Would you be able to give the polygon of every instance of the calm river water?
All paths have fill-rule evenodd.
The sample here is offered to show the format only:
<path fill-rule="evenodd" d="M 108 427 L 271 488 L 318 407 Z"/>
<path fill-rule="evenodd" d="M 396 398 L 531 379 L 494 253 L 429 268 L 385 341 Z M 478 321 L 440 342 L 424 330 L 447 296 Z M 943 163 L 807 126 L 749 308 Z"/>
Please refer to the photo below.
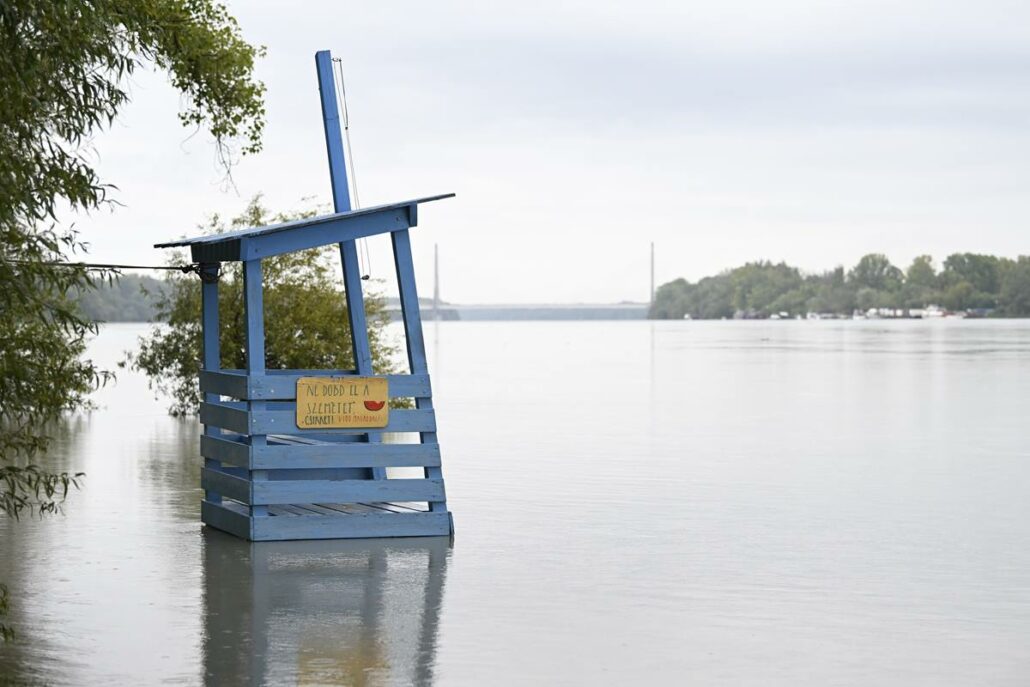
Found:
<path fill-rule="evenodd" d="M 0 676 L 59 685 L 159 684 L 432 684 L 1026 685 L 1030 678 L 1030 322 L 1007 321 L 849 322 L 768 322 L 442 323 L 427 330 L 448 493 L 456 524 L 456 539 L 248 544 L 200 527 L 198 424 L 170 418 L 139 376 L 121 370 L 118 383 L 96 395 L 100 410 L 70 419 L 60 431 L 52 462 L 87 473 L 84 489 L 70 496 L 61 517 L 0 523 L 0 577 L 16 595 L 12 616 L 21 640 L 0 648 Z M 146 325 L 110 325 L 93 345 L 93 358 L 112 366 Z"/>

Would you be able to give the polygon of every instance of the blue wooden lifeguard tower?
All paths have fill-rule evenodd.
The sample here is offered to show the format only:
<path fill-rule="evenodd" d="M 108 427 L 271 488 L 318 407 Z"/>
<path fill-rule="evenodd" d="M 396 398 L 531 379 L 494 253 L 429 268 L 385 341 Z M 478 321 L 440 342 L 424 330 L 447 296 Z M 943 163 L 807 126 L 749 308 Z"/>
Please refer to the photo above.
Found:
<path fill-rule="evenodd" d="M 416 226 L 418 205 L 454 195 L 436 196 L 352 210 L 330 52 L 315 54 L 335 210 L 333 214 L 281 224 L 158 244 L 159 248 L 188 246 L 202 278 L 203 364 L 199 382 L 204 396 L 199 416 L 204 426 L 200 453 L 204 457 L 202 519 L 205 524 L 252 541 L 410 536 L 445 536 L 453 533 L 453 521 L 447 507 L 408 228 Z M 334 244 L 339 245 L 356 370 L 266 370 L 262 291 L 262 258 Z M 356 240 L 387 232 L 392 239 L 410 374 L 378 376 L 373 373 Z M 220 369 L 218 291 L 221 262 L 242 261 L 244 278 L 246 370 Z M 418 432 L 420 443 L 385 443 L 383 432 Z M 391 478 L 387 468 L 422 467 L 420 478 Z M 388 400 L 401 398 L 414 399 L 414 408 L 391 409 Z"/>

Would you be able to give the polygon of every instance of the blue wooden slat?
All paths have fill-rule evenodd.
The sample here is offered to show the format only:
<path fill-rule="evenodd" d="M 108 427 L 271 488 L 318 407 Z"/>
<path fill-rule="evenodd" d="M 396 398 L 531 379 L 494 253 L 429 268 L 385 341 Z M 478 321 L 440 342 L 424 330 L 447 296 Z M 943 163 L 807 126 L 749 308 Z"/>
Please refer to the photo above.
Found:
<path fill-rule="evenodd" d="M 265 373 L 265 356 L 262 272 L 261 260 L 248 260 L 244 264 L 245 335 L 247 374 L 251 376 Z"/>
<path fill-rule="evenodd" d="M 372 467 L 372 477 L 376 480 L 383 480 L 387 479 L 387 472 L 385 467 L 380 466 L 376 466 Z M 382 443 L 382 437 L 381 433 L 375 432 L 369 432 L 367 438 L 368 443 L 371 445 L 376 445 Z"/>
<path fill-rule="evenodd" d="M 291 445 L 276 444 L 274 437 L 266 447 L 251 447 L 239 438 L 205 436 L 201 438 L 201 456 L 236 466 L 251 469 L 361 468 L 388 467 L 423 467 L 440 465 L 440 446 L 429 444 L 370 444 L 366 443 Z"/>
<path fill-rule="evenodd" d="M 252 520 L 243 512 L 243 508 L 230 502 L 219 504 L 202 501 L 201 515 L 202 521 L 207 525 L 234 535 L 243 539 L 253 540 Z"/>
<path fill-rule="evenodd" d="M 241 440 L 230 439 L 225 436 L 201 436 L 200 448 L 201 456 L 232 465 L 251 469 L 251 457 L 253 448 Z"/>
<path fill-rule="evenodd" d="M 326 515 L 335 517 L 341 515 L 340 511 L 335 511 L 318 504 L 304 504 L 304 508 L 314 512 L 315 514 L 322 515 Z"/>
<path fill-rule="evenodd" d="M 352 346 L 357 371 L 359 375 L 373 375 L 372 361 L 368 337 L 367 323 L 362 290 L 362 283 L 355 241 L 347 241 L 339 245 L 341 257 L 344 284 Z"/>
<path fill-rule="evenodd" d="M 296 251 L 349 241 L 408 228 L 409 213 L 403 208 L 383 210 L 373 214 L 355 216 L 349 215 L 346 220 L 340 220 L 307 226 L 287 232 L 281 232 L 251 236 L 240 239 L 240 246 L 238 252 L 240 260 L 259 259 Z"/>
<path fill-rule="evenodd" d="M 207 396 L 229 396 L 242 399 L 248 397 L 248 378 L 242 374 L 236 374 L 226 371 L 215 371 L 201 370 L 199 379 L 201 391 L 205 393 L 205 400 L 209 400 Z"/>
<path fill-rule="evenodd" d="M 276 402 L 268 408 L 250 411 L 246 409 L 248 402 L 224 401 L 216 403 L 200 403 L 200 418 L 203 423 L 241 434 L 263 435 L 274 434 L 309 436 L 349 434 L 367 434 L 369 429 L 335 429 L 301 430 L 296 427 L 295 402 Z M 435 413 L 430 409 L 396 409 L 390 411 L 389 424 L 379 432 L 435 432 Z M 250 405 L 265 404 L 266 402 L 251 401 Z"/>
<path fill-rule="evenodd" d="M 201 471 L 201 484 L 203 488 L 216 491 L 226 497 L 231 498 L 242 503 L 250 503 L 252 499 L 252 482 L 245 478 L 230 474 L 220 470 L 204 467 Z"/>
<path fill-rule="evenodd" d="M 262 375 L 265 371 L 265 349 L 262 269 L 261 260 L 249 260 L 244 263 L 245 342 L 246 350 L 246 371 L 248 376 Z M 247 401 L 246 405 L 250 418 L 249 443 L 252 447 L 261 447 L 266 445 L 266 432 L 255 430 L 253 421 L 256 415 L 264 411 L 265 401 Z M 249 475 L 252 482 L 257 483 L 267 479 L 267 472 L 252 470 Z M 252 517 L 268 515 L 265 506 L 252 506 L 249 513 Z"/>
<path fill-rule="evenodd" d="M 340 250 L 352 346 L 358 375 L 373 375 L 373 369 L 362 289 L 362 283 L 355 241 L 340 243 Z M 386 479 L 385 469 L 376 467 L 372 469 L 372 477 L 377 480 Z M 376 432 L 367 432 L 369 443 L 378 443 L 381 435 Z"/>
<path fill-rule="evenodd" d="M 413 265 L 413 259 L 409 231 L 399 231 L 391 234 L 405 337 L 410 369 L 411 374 L 428 374 L 417 289 Z"/>
<path fill-rule="evenodd" d="M 287 400 L 295 398 L 297 379 L 306 376 L 325 376 L 332 377 L 353 375 L 341 375 L 335 374 L 331 371 L 308 371 L 296 374 L 291 373 L 273 374 L 261 377 L 257 377 L 252 380 L 252 389 L 254 396 L 270 400 L 277 399 Z M 426 396 L 431 395 L 431 387 L 429 375 L 413 375 L 397 374 L 395 375 L 366 375 L 370 376 L 382 376 L 387 379 L 391 398 L 400 398 Z"/>
<path fill-rule="evenodd" d="M 187 246 L 229 244 L 243 239 L 279 233 L 289 233 L 312 226 L 340 222 L 349 223 L 359 218 L 397 210 L 408 213 L 408 223 L 417 218 L 411 215 L 411 207 L 421 204 L 454 197 L 455 193 L 450 193 L 416 198 L 392 203 L 366 207 L 345 212 L 337 212 L 275 224 L 241 229 L 215 234 L 209 234 L 156 244 L 156 248 L 181 247 Z M 328 241 L 326 245 L 340 242 L 337 240 Z"/>
<path fill-rule="evenodd" d="M 224 370 L 216 372 L 201 371 L 200 382 L 202 391 L 241 399 L 264 400 L 291 400 L 295 398 L 297 380 L 303 377 L 343 377 L 356 375 L 354 371 L 322 370 L 268 370 L 265 375 L 247 376 L 244 371 Z M 385 377 L 389 382 L 390 398 L 402 398 L 432 395 L 429 375 L 398 375 L 369 375 Z"/>
<path fill-rule="evenodd" d="M 271 369 L 266 371 L 266 375 L 272 377 L 281 376 L 292 376 L 296 377 L 305 376 L 353 376 L 357 374 L 356 370 L 351 369 L 347 370 L 309 369 Z"/>
<path fill-rule="evenodd" d="M 368 476 L 368 468 L 341 467 L 297 468 L 291 466 L 287 468 L 267 470 L 270 482 L 296 480 L 316 481 L 327 480 L 366 480 Z"/>
<path fill-rule="evenodd" d="M 254 464 L 270 468 L 363 467 L 416 467 L 440 465 L 440 451 L 438 446 L 426 444 L 353 444 L 341 447 L 337 445 L 283 446 L 269 446 L 254 456 Z"/>
<path fill-rule="evenodd" d="M 322 432 L 305 432 L 303 436 L 295 435 L 276 434 L 269 437 L 271 443 L 279 444 L 296 445 L 302 444 L 305 445 L 322 443 L 339 444 L 344 444 L 361 443 L 362 437 L 357 434 L 334 434 Z"/>
<path fill-rule="evenodd" d="M 333 539 L 354 538 L 447 536 L 450 531 L 449 513 L 437 513 L 425 512 L 405 514 L 379 513 L 349 514 L 336 517 L 324 515 L 270 517 L 257 519 L 253 524 L 253 541 L 306 539 Z"/>
<path fill-rule="evenodd" d="M 233 233 L 160 244 L 156 247 L 190 246 L 193 262 L 240 261 L 274 256 L 279 254 L 358 239 L 413 227 L 418 203 L 452 197 L 453 193 L 343 213 L 337 213 L 281 225 L 254 228 Z"/>
<path fill-rule="evenodd" d="M 252 483 L 250 497 L 252 504 L 289 504 L 322 502 L 337 503 L 357 503 L 375 501 L 439 501 L 444 499 L 444 486 L 442 480 L 424 479 L 388 479 L 384 480 L 274 480 L 256 481 Z"/>
<path fill-rule="evenodd" d="M 250 414 L 245 408 L 245 404 L 237 404 L 241 407 L 234 407 L 228 403 L 224 402 L 211 403 L 202 401 L 199 411 L 199 420 L 207 426 L 224 429 L 242 434 L 248 434 L 250 429 Z"/>
<path fill-rule="evenodd" d="M 428 374 L 428 365 L 425 350 L 417 288 L 414 272 L 409 231 L 391 233 L 409 363 L 409 369 L 412 374 Z M 435 422 L 433 427 L 420 434 L 420 440 L 424 443 L 438 444 Z M 432 398 L 416 398 L 416 408 L 421 411 L 433 412 Z M 427 478 L 443 479 L 441 466 L 426 467 L 424 473 Z M 430 502 L 430 507 L 433 512 L 447 512 L 446 500 Z"/>
<path fill-rule="evenodd" d="M 202 326 L 203 366 L 204 370 L 213 372 L 218 370 L 220 366 L 220 356 L 218 292 L 218 265 L 205 264 L 201 268 L 201 273 L 205 278 L 202 282 Z M 205 499 L 213 503 L 220 503 L 221 497 L 217 490 L 207 490 L 205 494 Z M 217 393 L 205 393 L 203 397 L 206 402 L 218 401 Z M 217 428 L 205 426 L 204 435 L 210 436 L 219 433 Z M 218 468 L 220 463 L 216 460 L 205 460 L 205 466 L 212 468 Z"/>

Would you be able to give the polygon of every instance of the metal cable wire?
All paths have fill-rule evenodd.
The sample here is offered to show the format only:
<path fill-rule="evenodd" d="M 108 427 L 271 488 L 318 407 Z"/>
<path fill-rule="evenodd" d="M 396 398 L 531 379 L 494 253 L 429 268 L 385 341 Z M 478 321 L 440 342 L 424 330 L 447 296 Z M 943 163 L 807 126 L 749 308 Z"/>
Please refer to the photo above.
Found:
<path fill-rule="evenodd" d="M 349 130 L 349 113 L 346 100 L 346 90 L 341 58 L 333 58 L 335 77 L 338 81 L 340 87 L 336 91 L 337 104 L 341 115 L 346 150 L 345 163 L 349 168 L 348 176 L 353 208 L 360 209 L 361 205 L 359 194 L 354 155 Z M 371 257 L 367 238 L 358 239 L 358 254 L 363 280 L 369 280 L 371 271 Z"/>
<path fill-rule="evenodd" d="M 221 266 L 216 264 L 209 265 L 206 270 L 201 263 L 190 263 L 178 266 L 166 265 L 138 265 L 78 262 L 42 261 L 12 260 L 6 260 L 0 259 L 0 264 L 4 263 L 16 265 L 40 265 L 54 267 L 62 267 L 79 268 L 90 270 L 119 271 L 125 269 L 134 269 L 178 271 L 184 274 L 196 273 L 206 283 L 218 282 L 221 274 Z"/>
<path fill-rule="evenodd" d="M 195 271 L 199 268 L 199 264 L 189 264 L 178 266 L 133 265 L 77 262 L 66 262 L 15 260 L 1 260 L 10 264 L 27 265 L 38 265 L 62 267 L 75 267 L 88 269 L 107 270 L 134 269 L 169 270 L 179 271 L 186 273 Z"/>

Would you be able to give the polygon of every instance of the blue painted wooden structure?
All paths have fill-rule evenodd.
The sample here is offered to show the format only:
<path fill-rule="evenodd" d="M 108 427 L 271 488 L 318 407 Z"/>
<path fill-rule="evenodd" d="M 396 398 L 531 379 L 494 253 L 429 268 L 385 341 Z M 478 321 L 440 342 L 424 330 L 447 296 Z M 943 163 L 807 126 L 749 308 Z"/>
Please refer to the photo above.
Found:
<path fill-rule="evenodd" d="M 354 210 L 351 206 L 330 52 L 320 51 L 316 61 L 335 210 L 333 214 L 275 225 L 158 244 L 159 248 L 188 246 L 202 277 L 203 364 L 199 382 L 204 396 L 199 415 L 205 429 L 201 440 L 203 501 L 202 520 L 208 525 L 249 540 L 277 540 L 452 535 L 453 523 L 447 507 L 408 228 L 417 226 L 418 204 L 453 196 L 449 194 Z M 356 239 L 386 233 L 391 235 L 410 373 L 388 376 L 390 398 L 413 398 L 415 408 L 392 410 L 385 429 L 303 430 L 296 426 L 296 388 L 299 377 L 373 376 Z M 262 292 L 262 258 L 333 244 L 339 244 L 356 370 L 266 370 Z M 224 261 L 242 261 L 244 280 L 246 370 L 220 369 L 218 294 L 218 270 Z M 415 432 L 420 436 L 417 444 L 383 443 L 382 432 Z M 421 467 L 421 478 L 392 478 L 387 468 Z"/>

